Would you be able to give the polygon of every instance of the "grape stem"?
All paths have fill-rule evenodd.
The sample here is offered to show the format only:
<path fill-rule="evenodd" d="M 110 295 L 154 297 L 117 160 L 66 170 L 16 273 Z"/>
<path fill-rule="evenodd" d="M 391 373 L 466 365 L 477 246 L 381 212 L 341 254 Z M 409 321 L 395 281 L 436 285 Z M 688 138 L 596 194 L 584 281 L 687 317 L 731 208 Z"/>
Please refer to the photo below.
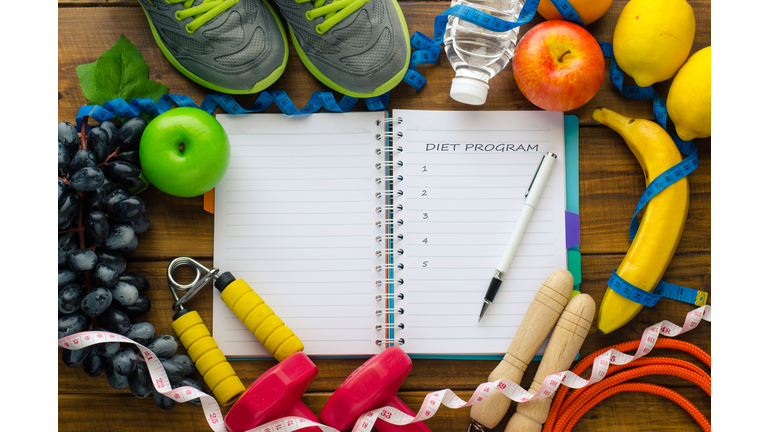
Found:
<path fill-rule="evenodd" d="M 109 155 L 107 157 L 103 163 L 96 165 L 96 168 L 104 166 L 108 164 L 112 159 L 116 158 L 119 152 L 121 146 L 117 146 L 113 152 Z"/>
<path fill-rule="evenodd" d="M 86 150 L 87 146 L 87 126 L 89 117 L 88 116 L 84 116 L 82 120 L 81 129 L 80 139 L 81 141 L 81 148 Z"/>
<path fill-rule="evenodd" d="M 84 195 L 82 192 L 78 192 L 80 200 L 78 215 L 78 225 L 76 229 L 74 229 L 78 234 L 80 250 L 86 248 L 85 239 L 85 233 L 83 223 L 83 217 Z M 80 138 L 82 150 L 87 148 L 87 132 L 88 116 L 84 116 L 82 122 Z M 84 271 L 84 277 L 86 294 L 90 293 L 92 288 L 89 273 Z M 98 327 L 95 317 L 91 317 L 91 322 L 86 330 L 90 330 L 95 327 Z"/>
<path fill-rule="evenodd" d="M 77 192 L 80 199 L 80 203 L 78 213 L 78 224 L 76 228 L 70 228 L 66 231 L 60 231 L 59 234 L 70 232 L 75 232 L 78 234 L 79 246 L 80 249 L 86 249 L 85 236 L 85 231 L 83 223 L 84 192 Z M 88 116 L 83 116 L 80 137 L 81 149 L 87 149 L 87 134 Z M 106 165 L 118 155 L 121 146 L 117 146 L 113 152 L 101 163 L 95 166 L 96 168 L 101 167 Z M 85 289 L 86 294 L 91 292 L 92 288 L 89 272 L 84 272 Z M 89 325 L 88 330 L 98 326 L 95 317 L 91 317 L 91 322 Z M 58 179 L 68 185 L 68 181 L 66 178 L 59 176 Z M 92 246 L 87 249 L 93 250 L 96 248 Z"/>

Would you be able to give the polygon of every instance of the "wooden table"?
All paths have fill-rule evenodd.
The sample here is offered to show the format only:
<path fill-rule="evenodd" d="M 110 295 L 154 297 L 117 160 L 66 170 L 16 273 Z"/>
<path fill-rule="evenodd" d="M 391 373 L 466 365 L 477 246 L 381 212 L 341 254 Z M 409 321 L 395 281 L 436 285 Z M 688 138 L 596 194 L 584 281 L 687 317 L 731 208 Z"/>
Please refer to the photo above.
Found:
<path fill-rule="evenodd" d="M 640 167 L 619 135 L 591 119 L 591 112 L 600 105 L 634 117 L 653 119 L 650 100 L 631 100 L 622 96 L 610 83 L 607 77 L 596 97 L 585 106 L 569 113 L 577 115 L 580 122 L 580 201 L 583 280 L 580 290 L 593 296 L 599 308 L 611 270 L 617 268 L 629 246 L 628 226 L 636 203 L 645 186 Z M 89 1 L 85 0 L 59 0 L 59 121 L 74 121 L 78 108 L 86 103 L 74 71 L 77 65 L 93 62 L 123 34 L 140 50 L 150 69 L 150 78 L 167 85 L 170 93 L 188 95 L 199 104 L 210 91 L 186 79 L 170 65 L 154 42 L 145 17 L 136 0 Z M 170 197 L 151 187 L 140 195 L 146 201 L 151 224 L 149 231 L 141 235 L 139 248 L 128 256 L 128 270 L 140 272 L 150 280 L 152 311 L 144 318 L 155 326 L 158 334 L 171 334 L 171 300 L 164 274 L 170 259 L 184 255 L 194 257 L 210 266 L 213 253 L 213 215 L 202 211 L 202 197 L 187 199 Z M 137 399 L 127 390 L 113 390 L 104 377 L 90 378 L 80 368 L 70 369 L 59 360 L 59 431 L 149 430 L 209 430 L 201 408 L 182 404 L 170 411 L 162 411 L 151 398 Z M 667 281 L 705 291 L 711 294 L 710 139 L 696 139 L 701 166 L 690 176 L 690 206 L 687 223 L 675 256 L 664 277 Z M 661 397 L 637 393 L 621 393 L 598 404 L 577 423 L 574 431 L 675 431 L 700 430 L 691 417 L 679 406 Z M 482 110 L 537 110 L 517 89 L 509 66 L 491 81 L 492 90 L 485 105 L 477 109 L 451 101 L 447 93 L 454 74 L 444 55 L 437 64 L 418 68 L 428 81 L 419 93 L 403 83 L 391 92 L 390 107 L 413 109 Z M 415 360 L 412 372 L 400 389 L 400 397 L 416 410 L 428 392 L 448 387 L 466 400 L 498 362 L 492 361 L 445 360 Z M 646 327 L 665 319 L 680 324 L 692 306 L 663 298 L 656 307 L 646 308 L 626 326 L 606 336 L 598 335 L 594 325 L 581 351 L 583 356 L 615 343 L 638 339 Z M 316 415 L 339 384 L 364 361 L 360 359 L 316 360 L 320 373 L 302 399 Z M 292 47 L 286 72 L 271 88 L 285 90 L 298 107 L 304 106 L 313 92 L 327 90 L 306 71 Z M 418 31 L 431 36 L 434 16 L 448 8 L 447 2 L 401 0 L 410 33 Z M 711 399 L 702 390 L 685 380 L 656 375 L 642 380 L 667 386 L 685 396 L 711 420 Z M 433 431 L 466 431 L 470 409 L 452 410 L 444 407 L 426 423 Z M 691 1 L 696 16 L 696 33 L 692 53 L 711 44 L 710 1 Z M 587 28 L 598 41 L 611 42 L 614 26 L 626 0 L 616 0 L 606 15 Z M 276 361 L 233 361 L 234 368 L 247 386 Z M 700 327 L 680 337 L 711 353 L 711 325 L 704 321 Z M 207 295 L 193 299 L 192 308 L 199 311 L 207 325 L 211 327 L 211 303 Z M 533 379 L 538 362 L 533 362 L 521 382 L 526 387 Z M 669 80 L 653 86 L 665 98 L 670 84 Z M 254 95 L 235 97 L 246 108 L 256 100 Z M 692 359 L 668 350 L 654 350 L 653 354 Z M 537 15 L 532 22 L 522 27 L 521 34 L 543 20 Z M 495 430 L 502 431 L 514 409 L 514 402 L 508 415 Z M 354 110 L 366 110 L 361 100 Z M 273 105 L 267 112 L 279 112 Z"/>

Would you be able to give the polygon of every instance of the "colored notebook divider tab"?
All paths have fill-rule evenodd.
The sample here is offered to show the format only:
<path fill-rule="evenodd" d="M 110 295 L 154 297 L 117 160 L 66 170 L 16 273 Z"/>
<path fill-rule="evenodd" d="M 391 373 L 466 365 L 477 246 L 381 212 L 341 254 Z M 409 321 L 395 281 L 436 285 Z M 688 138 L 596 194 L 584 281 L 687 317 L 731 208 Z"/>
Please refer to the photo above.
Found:
<path fill-rule="evenodd" d="M 263 112 L 274 103 L 285 115 L 292 115 L 311 114 L 324 109 L 330 112 L 350 112 L 357 102 L 358 98 L 345 95 L 337 102 L 332 92 L 317 92 L 313 93 L 306 105 L 301 109 L 297 108 L 285 91 L 279 90 L 267 90 L 260 93 L 253 105 L 247 109 L 243 108 L 230 94 L 207 94 L 199 107 L 190 97 L 183 95 L 165 94 L 156 103 L 153 99 L 143 98 L 133 99 L 129 102 L 118 98 L 105 102 L 103 106 L 95 105 L 87 105 L 79 108 L 76 118 L 76 126 L 79 131 L 84 118 L 89 117 L 100 122 L 117 117 L 122 118 L 137 117 L 143 112 L 155 117 L 173 108 L 173 106 L 199 108 L 212 115 L 219 106 L 229 114 L 246 114 Z M 389 92 L 379 96 L 362 99 L 369 111 L 376 111 L 385 109 L 389 99 Z"/>
<path fill-rule="evenodd" d="M 620 366 L 625 365 L 650 353 L 661 335 L 675 337 L 694 329 L 704 320 L 711 323 L 711 306 L 707 305 L 688 312 L 682 327 L 665 320 L 645 329 L 639 341 L 639 345 L 634 355 L 630 355 L 612 348 L 594 358 L 590 379 L 585 379 L 568 370 L 548 375 L 542 380 L 542 384 L 535 394 L 531 394 L 513 381 L 505 379 L 480 384 L 466 402 L 449 389 L 432 392 L 426 395 L 418 412 L 413 417 L 391 406 L 386 406 L 372 410 L 360 415 L 351 431 L 356 432 L 371 432 L 376 422 L 381 421 L 396 425 L 405 425 L 427 420 L 435 415 L 441 405 L 455 410 L 482 403 L 490 398 L 491 394 L 497 390 L 515 402 L 524 402 L 551 397 L 561 385 L 574 389 L 580 389 L 602 381 L 607 375 L 610 365 Z M 250 432 L 293 431 L 315 426 L 320 428 L 323 432 L 339 432 L 334 428 L 298 417 L 292 416 L 278 419 L 254 428 Z"/>
<path fill-rule="evenodd" d="M 150 375 L 153 386 L 157 392 L 177 402 L 185 402 L 196 399 L 200 399 L 209 427 L 216 432 L 228 432 L 224 423 L 224 416 L 215 398 L 190 386 L 184 386 L 173 388 L 162 364 L 156 355 L 148 348 L 122 335 L 105 331 L 85 331 L 66 336 L 57 340 L 59 347 L 70 350 L 78 350 L 97 344 L 118 342 L 132 344 L 139 348 L 139 361 L 145 362 Z"/>
<path fill-rule="evenodd" d="M 565 216 L 566 230 L 565 229 L 566 237 L 566 249 L 570 249 L 580 244 L 580 218 L 578 213 L 574 213 L 566 210 Z"/>
<path fill-rule="evenodd" d="M 579 196 L 578 187 L 571 187 L 566 189 L 566 239 L 568 270 L 574 277 L 574 296 L 579 292 L 579 286 L 582 282 L 581 261 L 581 255 L 579 251 L 580 235 Z M 566 164 L 565 168 L 566 184 L 579 185 L 579 155 L 578 151 L 579 143 L 578 117 L 574 115 L 564 115 L 564 127 L 565 141 L 570 144 L 565 146 L 565 156 Z"/>

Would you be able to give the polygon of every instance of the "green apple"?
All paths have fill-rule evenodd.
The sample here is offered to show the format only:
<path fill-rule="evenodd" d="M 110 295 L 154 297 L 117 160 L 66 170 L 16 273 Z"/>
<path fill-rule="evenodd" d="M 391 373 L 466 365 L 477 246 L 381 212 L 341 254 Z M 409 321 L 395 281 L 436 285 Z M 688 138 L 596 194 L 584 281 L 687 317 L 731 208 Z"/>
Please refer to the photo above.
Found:
<path fill-rule="evenodd" d="M 220 123 L 211 115 L 201 109 L 189 107 L 177 107 L 159 115 L 148 124 L 141 138 L 139 153 L 142 170 L 149 182 L 162 191 L 173 196 L 186 197 L 198 196 L 212 189 L 223 177 L 229 165 L 230 147 L 227 135 Z"/>

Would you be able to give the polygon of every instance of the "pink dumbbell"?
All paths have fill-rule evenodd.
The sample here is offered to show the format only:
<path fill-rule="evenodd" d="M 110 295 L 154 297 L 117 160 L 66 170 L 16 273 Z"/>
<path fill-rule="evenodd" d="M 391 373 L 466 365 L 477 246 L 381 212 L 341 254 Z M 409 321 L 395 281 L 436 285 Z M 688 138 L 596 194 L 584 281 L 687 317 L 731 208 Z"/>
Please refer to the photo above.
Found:
<path fill-rule="evenodd" d="M 320 420 L 301 401 L 301 397 L 317 375 L 319 370 L 314 363 L 302 352 L 297 352 L 268 370 L 249 386 L 227 413 L 225 417 L 225 425 L 230 432 L 242 432 L 279 418 L 290 416 L 297 416 L 316 422 Z M 319 432 L 319 428 L 313 427 L 305 430 Z"/>
<path fill-rule="evenodd" d="M 329 399 L 321 412 L 320 416 L 323 423 L 342 431 L 350 430 L 359 416 L 368 411 L 386 406 L 391 406 L 412 416 L 416 415 L 397 395 L 397 391 L 412 369 L 412 361 L 402 349 L 393 346 L 368 360 L 348 377 Z M 403 426 L 395 425 L 380 419 L 375 424 L 375 429 L 381 432 L 430 432 L 429 428 L 423 423 L 419 422 Z"/>

